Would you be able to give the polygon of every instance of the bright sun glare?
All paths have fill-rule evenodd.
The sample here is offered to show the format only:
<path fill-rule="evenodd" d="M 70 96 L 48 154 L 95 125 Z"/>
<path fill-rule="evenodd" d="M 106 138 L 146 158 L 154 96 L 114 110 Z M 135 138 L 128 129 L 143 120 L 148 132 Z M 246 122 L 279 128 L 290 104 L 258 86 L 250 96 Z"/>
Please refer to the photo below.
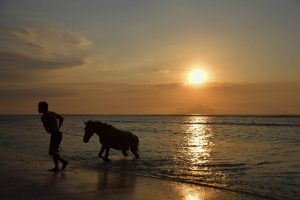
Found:
<path fill-rule="evenodd" d="M 207 78 L 207 75 L 205 71 L 203 70 L 197 69 L 195 69 L 191 71 L 188 74 L 188 80 L 189 84 L 191 84 L 195 85 L 200 84 L 206 82 Z"/>

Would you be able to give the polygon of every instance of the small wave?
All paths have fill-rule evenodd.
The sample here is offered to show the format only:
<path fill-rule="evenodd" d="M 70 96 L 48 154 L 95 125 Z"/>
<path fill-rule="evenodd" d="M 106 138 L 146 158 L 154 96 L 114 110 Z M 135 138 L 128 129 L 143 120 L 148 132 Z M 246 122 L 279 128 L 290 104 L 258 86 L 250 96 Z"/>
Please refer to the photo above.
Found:
<path fill-rule="evenodd" d="M 197 166 L 202 167 L 212 167 L 210 168 L 217 167 L 237 167 L 246 166 L 246 163 L 217 163 L 213 164 L 201 164 Z"/>
<path fill-rule="evenodd" d="M 271 164 L 275 164 L 282 163 L 282 161 L 271 161 L 273 162 L 269 161 L 261 161 L 263 162 L 259 162 L 252 165 L 256 166 L 267 165 Z"/>
<path fill-rule="evenodd" d="M 220 163 L 218 164 L 201 164 L 197 166 L 200 168 L 208 168 L 210 172 L 211 171 L 226 171 L 239 172 L 251 169 L 254 168 L 249 165 L 245 163 Z"/>
<path fill-rule="evenodd" d="M 218 125 L 233 126 L 231 125 L 238 126 L 260 126 L 279 127 L 300 127 L 300 124 L 278 123 L 264 123 L 246 122 L 180 122 L 182 123 L 167 121 L 163 122 L 153 121 L 144 121 L 141 123 L 145 124 L 176 124 L 195 125 Z M 112 123 L 131 124 L 137 124 L 142 122 L 140 122 L 135 120 L 132 121 L 130 120 L 123 121 L 125 120 L 109 120 L 111 121 L 107 121 L 107 123 Z"/>
<path fill-rule="evenodd" d="M 232 126 L 230 125 L 239 126 L 267 126 L 274 127 L 272 126 L 279 127 L 300 127 L 300 124 L 287 124 L 269 123 L 248 123 L 230 122 L 200 122 L 192 123 L 188 122 L 184 122 L 181 124 L 196 125 L 225 125 Z"/>
<path fill-rule="evenodd" d="M 300 171 L 291 171 L 287 172 L 283 172 L 280 174 L 291 175 L 300 175 Z"/>
<path fill-rule="evenodd" d="M 264 161 L 262 162 L 256 163 L 255 165 L 257 166 L 269 164 L 272 164 L 272 162 Z"/>

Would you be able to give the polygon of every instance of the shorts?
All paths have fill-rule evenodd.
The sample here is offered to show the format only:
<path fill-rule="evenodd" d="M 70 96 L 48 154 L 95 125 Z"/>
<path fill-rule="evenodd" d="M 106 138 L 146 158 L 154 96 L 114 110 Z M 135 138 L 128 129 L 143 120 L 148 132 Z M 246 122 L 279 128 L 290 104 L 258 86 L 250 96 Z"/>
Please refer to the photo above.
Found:
<path fill-rule="evenodd" d="M 58 133 L 52 133 L 50 139 L 49 154 L 52 156 L 56 155 L 57 153 L 58 155 L 59 150 L 59 146 L 62 140 L 62 133 L 60 132 Z"/>

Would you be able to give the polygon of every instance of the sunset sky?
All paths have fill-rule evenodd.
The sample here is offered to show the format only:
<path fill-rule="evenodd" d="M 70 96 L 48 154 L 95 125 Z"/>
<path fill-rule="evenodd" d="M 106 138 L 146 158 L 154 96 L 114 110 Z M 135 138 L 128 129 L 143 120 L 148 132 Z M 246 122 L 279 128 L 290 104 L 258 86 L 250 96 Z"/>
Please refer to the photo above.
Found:
<path fill-rule="evenodd" d="M 48 101 L 51 110 L 64 114 L 300 114 L 300 0 L 253 0 L 249 1 L 233 0 L 98 0 L 0 0 L 0 114 L 36 114 L 38 101 Z M 196 68 L 205 72 L 205 80 L 192 84 L 189 80 L 189 73 Z"/>

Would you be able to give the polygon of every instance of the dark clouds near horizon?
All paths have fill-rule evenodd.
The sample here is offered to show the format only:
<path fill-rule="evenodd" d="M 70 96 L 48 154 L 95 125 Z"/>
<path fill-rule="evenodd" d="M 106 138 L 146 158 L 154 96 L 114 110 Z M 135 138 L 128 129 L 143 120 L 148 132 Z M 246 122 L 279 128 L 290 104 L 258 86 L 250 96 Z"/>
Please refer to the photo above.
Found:
<path fill-rule="evenodd" d="M 216 83 L 205 86 L 206 87 L 193 88 L 178 84 L 164 85 L 127 85 L 96 83 L 78 83 L 63 85 L 46 85 L 34 88 L 30 88 L 0 89 L 1 105 L 10 105 L 12 101 L 24 113 L 31 113 L 36 106 L 36 103 L 41 100 L 47 100 L 51 104 L 55 104 L 62 113 L 81 114 L 79 113 L 120 114 L 132 114 L 136 113 L 153 114 L 188 114 L 192 113 L 197 114 L 267 114 L 295 114 L 299 113 L 300 107 L 300 94 L 295 92 L 300 90 L 300 84 L 296 82 L 294 83 L 276 83 L 253 84 L 245 83 Z M 9 113 L 14 108 L 7 108 Z M 23 106 L 25 101 L 27 106 Z"/>

